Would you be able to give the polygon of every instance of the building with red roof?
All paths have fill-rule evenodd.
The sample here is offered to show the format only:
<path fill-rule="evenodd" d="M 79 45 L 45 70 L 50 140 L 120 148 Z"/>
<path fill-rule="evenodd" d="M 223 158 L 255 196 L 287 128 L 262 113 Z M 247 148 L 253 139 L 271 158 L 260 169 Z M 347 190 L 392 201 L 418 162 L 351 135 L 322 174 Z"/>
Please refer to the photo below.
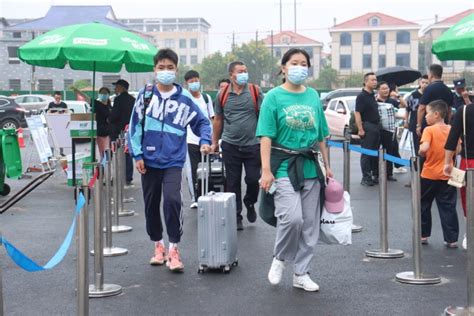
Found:
<path fill-rule="evenodd" d="M 279 59 L 291 48 L 300 48 L 305 50 L 311 56 L 311 67 L 309 72 L 309 76 L 315 79 L 318 78 L 321 66 L 321 59 L 323 43 L 291 31 L 282 31 L 282 32 L 269 36 L 262 40 L 268 48 L 272 50 L 272 55 Z"/>
<path fill-rule="evenodd" d="M 395 66 L 407 66 L 418 69 L 418 54 L 419 40 L 418 33 L 421 27 L 419 24 L 378 12 L 370 12 L 363 15 L 335 25 L 329 29 L 330 34 L 332 39 L 331 43 L 332 67 L 340 72 L 341 75 L 349 75 L 353 73 L 363 73 L 377 70 L 381 68 Z"/>

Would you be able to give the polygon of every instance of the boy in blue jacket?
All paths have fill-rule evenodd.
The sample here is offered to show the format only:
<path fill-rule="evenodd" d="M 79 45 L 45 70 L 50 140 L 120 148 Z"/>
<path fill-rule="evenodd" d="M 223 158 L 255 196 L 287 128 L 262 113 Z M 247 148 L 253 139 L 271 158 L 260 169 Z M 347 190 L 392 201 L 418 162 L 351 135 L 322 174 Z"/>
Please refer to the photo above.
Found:
<path fill-rule="evenodd" d="M 211 131 L 209 120 L 192 100 L 191 94 L 179 85 L 174 83 L 178 69 L 178 56 L 172 49 L 162 49 L 154 57 L 154 70 L 156 74 L 156 85 L 148 85 L 140 91 L 135 103 L 130 122 L 129 140 L 131 153 L 136 162 L 136 167 L 142 178 L 142 186 L 145 208 L 146 228 L 151 240 L 155 242 L 155 252 L 150 261 L 150 265 L 161 265 L 165 263 L 171 271 L 181 272 L 184 268 L 178 249 L 182 233 L 181 174 L 186 157 L 186 132 L 188 124 L 194 133 L 200 137 L 200 151 L 206 154 L 210 151 Z M 163 239 L 163 227 L 160 214 L 160 205 L 162 192 L 164 217 L 169 241 L 169 251 L 167 255 Z"/>

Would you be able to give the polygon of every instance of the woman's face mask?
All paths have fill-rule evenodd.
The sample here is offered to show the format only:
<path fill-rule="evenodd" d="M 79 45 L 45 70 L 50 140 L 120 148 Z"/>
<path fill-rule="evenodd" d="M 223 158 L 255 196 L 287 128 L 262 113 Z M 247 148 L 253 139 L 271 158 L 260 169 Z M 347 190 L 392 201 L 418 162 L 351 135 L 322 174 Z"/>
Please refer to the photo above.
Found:
<path fill-rule="evenodd" d="M 308 75 L 308 67 L 296 65 L 288 67 L 287 76 L 288 80 L 293 84 L 298 85 L 302 84 L 307 79 Z"/>
<path fill-rule="evenodd" d="M 108 100 L 109 96 L 109 94 L 100 94 L 99 93 L 98 98 L 100 101 L 105 102 Z"/>

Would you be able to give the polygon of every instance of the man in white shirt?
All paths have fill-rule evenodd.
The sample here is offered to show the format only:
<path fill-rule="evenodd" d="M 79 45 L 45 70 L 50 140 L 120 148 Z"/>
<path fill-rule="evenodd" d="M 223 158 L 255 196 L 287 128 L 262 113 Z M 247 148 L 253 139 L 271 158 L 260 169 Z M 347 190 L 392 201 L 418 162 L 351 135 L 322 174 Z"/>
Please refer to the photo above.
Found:
<path fill-rule="evenodd" d="M 209 118 L 211 124 L 214 117 L 214 110 L 211 97 L 207 94 L 201 93 L 201 89 L 199 73 L 193 70 L 191 70 L 186 73 L 184 77 L 188 91 L 191 93 L 194 103 L 196 103 L 204 114 Z M 187 135 L 188 155 L 189 155 L 192 179 L 192 186 L 194 195 L 194 199 L 191 205 L 191 208 L 197 208 L 197 200 L 201 193 L 196 189 L 198 188 L 197 171 L 198 165 L 201 160 L 201 155 L 199 143 L 200 138 L 193 133 L 188 125 Z"/>

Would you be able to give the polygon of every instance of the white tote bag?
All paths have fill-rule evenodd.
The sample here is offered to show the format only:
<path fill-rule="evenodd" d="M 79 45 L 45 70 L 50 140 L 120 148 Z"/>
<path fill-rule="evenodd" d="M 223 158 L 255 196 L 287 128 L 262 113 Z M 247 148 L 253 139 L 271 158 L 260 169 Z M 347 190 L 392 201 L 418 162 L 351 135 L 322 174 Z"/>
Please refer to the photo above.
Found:
<path fill-rule="evenodd" d="M 348 192 L 344 192 L 344 210 L 339 213 L 329 213 L 324 207 L 321 215 L 320 226 L 320 235 L 319 240 L 327 244 L 337 244 L 348 245 L 352 244 L 352 227 L 353 221 L 351 205 L 350 200 L 350 196 Z"/>

